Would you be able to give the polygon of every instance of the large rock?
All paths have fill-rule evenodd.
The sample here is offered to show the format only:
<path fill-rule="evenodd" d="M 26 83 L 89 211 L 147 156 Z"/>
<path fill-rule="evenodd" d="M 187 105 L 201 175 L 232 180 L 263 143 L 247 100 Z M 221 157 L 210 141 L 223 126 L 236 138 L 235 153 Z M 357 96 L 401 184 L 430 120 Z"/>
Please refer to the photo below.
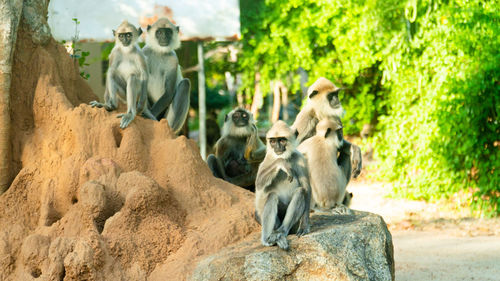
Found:
<path fill-rule="evenodd" d="M 312 215 L 312 233 L 299 238 L 294 235 L 287 236 L 291 244 L 291 251 L 285 251 L 275 247 L 265 247 L 260 244 L 260 234 L 256 233 L 244 241 L 230 246 L 213 255 L 207 257 L 199 262 L 190 279 L 207 281 L 212 280 L 394 280 L 394 262 L 392 237 L 384 221 L 380 216 L 365 212 L 355 211 L 353 215 Z"/>

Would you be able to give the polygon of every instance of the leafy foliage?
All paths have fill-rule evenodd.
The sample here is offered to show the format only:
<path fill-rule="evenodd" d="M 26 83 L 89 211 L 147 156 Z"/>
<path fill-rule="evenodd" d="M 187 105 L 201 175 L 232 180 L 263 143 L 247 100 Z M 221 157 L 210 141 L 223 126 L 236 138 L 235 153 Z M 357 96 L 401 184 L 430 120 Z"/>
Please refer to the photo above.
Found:
<path fill-rule="evenodd" d="M 473 206 L 481 209 L 487 215 L 499 214 L 500 210 L 500 174 L 498 170 L 500 162 L 498 114 L 500 110 L 500 36 L 500 16 L 498 5 L 476 1 L 454 1 L 447 4 L 438 4 L 427 0 L 418 10 L 419 17 L 414 23 L 417 32 L 410 38 L 400 39 L 402 48 L 392 50 L 390 57 L 394 67 L 385 62 L 386 87 L 392 89 L 389 97 L 391 108 L 388 115 L 383 117 L 381 124 L 383 144 L 379 154 L 384 162 L 388 177 L 401 183 L 397 191 L 405 196 L 430 199 L 448 195 L 464 189 L 472 193 Z"/>
<path fill-rule="evenodd" d="M 82 49 L 77 48 L 77 44 L 79 39 L 79 34 L 78 27 L 80 23 L 80 22 L 77 18 L 73 18 L 72 20 L 75 24 L 75 32 L 71 42 L 71 47 L 72 53 L 69 55 L 74 59 L 72 60 L 78 61 L 78 63 L 81 69 L 85 66 L 87 66 L 90 64 L 86 62 L 87 57 L 90 55 L 90 52 L 84 51 L 82 51 Z M 80 70 L 80 76 L 86 80 L 88 80 L 90 76 L 90 74 L 82 70 L 81 72 Z M 61 42 L 64 44 L 65 42 L 66 41 Z"/>
<path fill-rule="evenodd" d="M 406 197 L 432 199 L 448 196 L 461 190 L 470 193 L 470 203 L 485 215 L 500 214 L 500 127 L 498 117 L 500 109 L 500 6 L 498 1 L 460 0 L 411 0 L 407 1 L 387 0 L 334 0 L 330 1 L 296 0 L 285 1 L 273 0 L 241 0 L 242 45 L 243 51 L 239 58 L 239 68 L 243 75 L 243 91 L 252 89 L 256 72 L 261 73 L 261 85 L 264 93 L 269 92 L 267 86 L 273 79 L 284 79 L 300 67 L 309 72 L 309 83 L 323 76 L 348 89 L 341 98 L 347 112 L 344 122 L 346 133 L 358 133 L 364 123 L 377 124 L 377 156 L 382 160 L 380 177 L 398 182 L 396 192 Z M 291 86 L 293 92 L 299 88 L 297 76 Z"/>

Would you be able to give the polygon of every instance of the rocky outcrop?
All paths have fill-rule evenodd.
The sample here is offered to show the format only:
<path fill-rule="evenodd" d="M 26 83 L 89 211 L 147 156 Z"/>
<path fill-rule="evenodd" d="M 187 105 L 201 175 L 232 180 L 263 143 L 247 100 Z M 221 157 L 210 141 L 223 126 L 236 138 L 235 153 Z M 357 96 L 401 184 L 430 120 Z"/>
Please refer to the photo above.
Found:
<path fill-rule="evenodd" d="M 394 262 L 392 237 L 384 221 L 380 216 L 364 212 L 355 211 L 353 215 L 312 215 L 312 233 L 299 238 L 294 235 L 287 236 L 292 246 L 289 251 L 284 251 L 276 247 L 265 247 L 260 244 L 259 234 L 255 233 L 244 241 L 230 246 L 213 255 L 207 257 L 199 262 L 190 280 L 202 281 L 219 280 L 346 280 L 394 280 Z"/>

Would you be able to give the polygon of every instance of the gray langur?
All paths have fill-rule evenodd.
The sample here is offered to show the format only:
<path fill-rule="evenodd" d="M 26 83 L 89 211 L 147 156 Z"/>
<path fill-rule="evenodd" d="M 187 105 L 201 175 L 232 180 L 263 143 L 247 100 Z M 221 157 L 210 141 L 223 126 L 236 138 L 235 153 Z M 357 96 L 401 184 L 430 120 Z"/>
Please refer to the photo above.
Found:
<path fill-rule="evenodd" d="M 180 47 L 179 31 L 179 27 L 174 25 L 167 18 L 159 18 L 152 26 L 148 25 L 147 30 L 146 43 L 143 49 L 146 59 L 148 74 L 149 74 L 147 88 L 149 100 L 152 103 L 151 112 L 157 119 L 166 118 L 171 129 L 176 133 L 178 133 L 186 120 L 189 108 L 189 101 L 190 83 L 189 79 L 182 77 L 181 69 L 179 63 L 175 50 Z"/>
<path fill-rule="evenodd" d="M 214 147 L 214 154 L 209 155 L 207 159 L 207 163 L 215 177 L 221 178 L 227 181 L 251 191 L 255 191 L 255 181 L 259 165 L 264 158 L 266 151 L 266 147 L 260 139 L 253 115 L 248 111 L 242 108 L 236 108 L 226 115 L 224 124 L 222 130 L 222 135 L 216 143 Z"/>
<path fill-rule="evenodd" d="M 309 177 L 312 190 L 312 208 L 321 211 L 330 210 L 334 213 L 341 214 L 349 214 L 350 210 L 343 203 L 349 204 L 352 194 L 346 192 L 347 179 L 344 173 L 338 165 L 337 160 L 337 154 L 338 150 L 342 145 L 343 140 L 341 136 L 342 128 L 340 119 L 335 122 L 329 119 L 323 119 L 316 125 L 316 135 L 303 141 L 296 149 L 306 157 L 309 169 Z"/>
<path fill-rule="evenodd" d="M 109 111 L 115 110 L 118 105 L 118 97 L 122 100 L 126 100 L 127 106 L 127 113 L 118 115 L 121 118 L 120 127 L 125 128 L 133 121 L 137 113 L 142 113 L 145 117 L 156 120 L 149 110 L 147 99 L 147 74 L 145 58 L 137 43 L 137 41 L 142 31 L 126 21 L 123 21 L 113 33 L 115 40 L 115 45 L 109 56 L 109 67 L 107 72 L 105 92 L 104 96 L 105 102 L 101 103 L 97 101 L 90 102 L 91 107 L 103 107 Z"/>
<path fill-rule="evenodd" d="M 344 110 L 339 100 L 338 95 L 341 89 L 335 86 L 332 82 L 325 78 L 321 77 L 310 86 L 308 90 L 308 102 L 297 116 L 292 128 L 296 129 L 298 133 L 297 139 L 299 143 L 316 134 L 316 126 L 320 120 L 327 119 L 334 121 L 343 116 Z M 340 155 L 337 160 L 339 165 L 343 171 L 348 183 L 352 175 L 355 179 L 360 174 L 362 167 L 362 158 L 360 148 L 344 139 L 343 144 L 339 150 Z M 338 132 L 340 137 L 343 138 L 342 132 Z"/>
<path fill-rule="evenodd" d="M 289 233 L 294 233 L 300 236 L 309 233 L 310 229 L 309 218 L 311 197 L 311 193 L 306 160 L 300 152 L 296 150 L 295 141 L 295 133 L 284 121 L 277 121 L 266 135 L 267 143 L 266 157 L 259 167 L 256 182 L 256 190 L 255 213 L 257 221 L 262 225 L 261 241 L 264 246 L 271 246 L 277 244 L 281 249 L 289 250 L 289 243 L 286 238 Z"/>

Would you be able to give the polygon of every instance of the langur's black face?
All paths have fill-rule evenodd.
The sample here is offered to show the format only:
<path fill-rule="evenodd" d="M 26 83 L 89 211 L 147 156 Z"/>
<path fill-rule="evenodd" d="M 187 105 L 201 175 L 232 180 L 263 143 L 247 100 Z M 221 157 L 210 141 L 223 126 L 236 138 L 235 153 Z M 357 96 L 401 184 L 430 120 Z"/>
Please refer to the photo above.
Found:
<path fill-rule="evenodd" d="M 127 47 L 128 46 L 132 43 L 133 36 L 132 32 L 128 32 L 126 33 L 118 33 L 118 38 L 123 46 Z"/>
<path fill-rule="evenodd" d="M 159 45 L 164 47 L 169 45 L 171 43 L 173 35 L 173 30 L 170 28 L 158 28 L 155 33 L 155 36 L 157 40 Z"/>
<path fill-rule="evenodd" d="M 243 127 L 248 126 L 250 117 L 248 113 L 244 111 L 240 110 L 238 110 L 233 113 L 232 118 L 233 123 L 238 127 Z"/>
<path fill-rule="evenodd" d="M 336 108 L 340 106 L 341 104 L 339 100 L 338 95 L 340 91 L 340 89 L 333 91 L 327 94 L 327 99 L 329 103 L 332 108 Z"/>
<path fill-rule="evenodd" d="M 275 138 L 268 138 L 269 143 L 270 145 L 273 149 L 276 154 L 279 155 L 283 154 L 286 150 L 287 149 L 288 139 L 284 137 L 279 137 Z"/>

